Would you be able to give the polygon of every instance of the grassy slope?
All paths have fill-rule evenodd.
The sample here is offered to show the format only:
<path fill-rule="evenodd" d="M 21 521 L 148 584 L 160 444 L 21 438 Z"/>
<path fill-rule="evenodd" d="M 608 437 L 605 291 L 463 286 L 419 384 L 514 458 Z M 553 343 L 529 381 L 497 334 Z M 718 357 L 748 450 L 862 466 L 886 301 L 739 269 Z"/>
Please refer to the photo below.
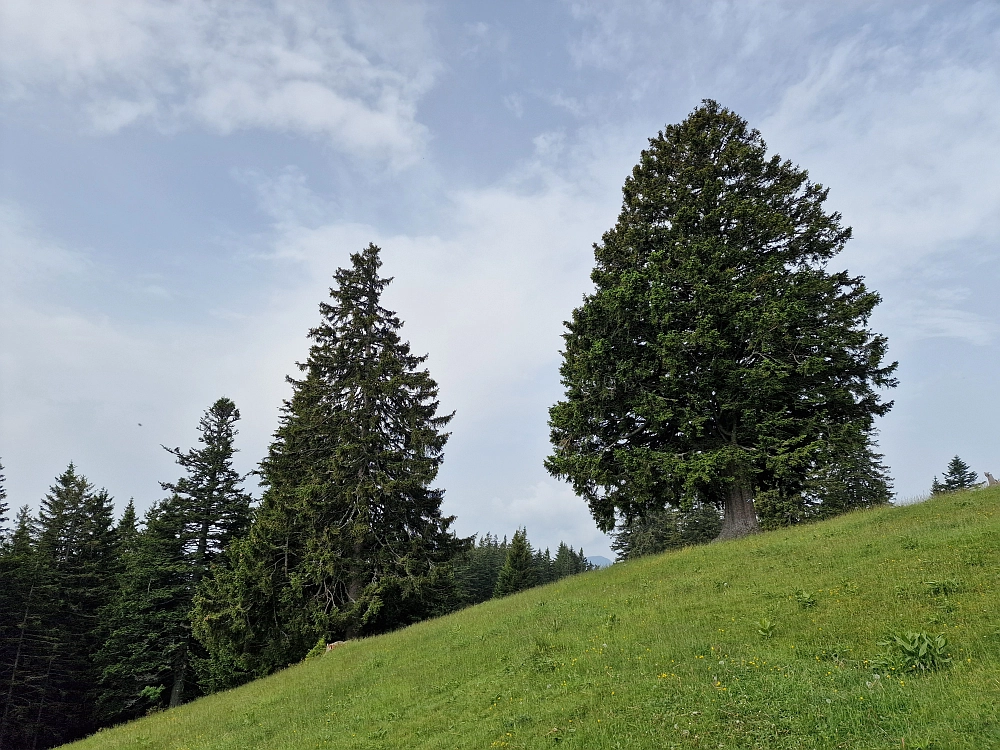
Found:
<path fill-rule="evenodd" d="M 71 746 L 80 750 L 95 748 L 540 748 L 556 744 L 582 748 L 912 748 L 932 742 L 935 748 L 1000 748 L 997 702 L 1000 697 L 1000 490 L 959 493 L 915 506 L 856 513 L 827 522 L 644 559 L 576 577 L 377 638 L 358 641 L 253 684 L 104 732 Z M 879 653 L 878 641 L 891 631 L 946 632 L 953 646 L 953 666 L 934 675 L 875 678 L 865 661 Z M 926 580 L 956 579 L 962 587 L 948 598 L 930 593 Z M 792 595 L 800 588 L 813 593 L 817 606 L 803 609 Z M 776 624 L 773 638 L 761 637 L 757 622 L 766 616 Z"/>

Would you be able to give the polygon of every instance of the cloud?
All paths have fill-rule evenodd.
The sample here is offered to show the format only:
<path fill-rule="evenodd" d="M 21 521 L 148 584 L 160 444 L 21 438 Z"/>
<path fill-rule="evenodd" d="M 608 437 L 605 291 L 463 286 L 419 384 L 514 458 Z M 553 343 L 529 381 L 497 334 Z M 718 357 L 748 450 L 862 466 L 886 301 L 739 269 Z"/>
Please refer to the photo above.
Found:
<path fill-rule="evenodd" d="M 222 134 L 253 128 L 320 136 L 340 151 L 359 156 L 386 158 L 398 166 L 412 162 L 423 150 L 427 131 L 416 120 L 416 104 L 433 83 L 437 68 L 422 6 L 414 3 L 338 4 L 307 2 L 266 4 L 230 3 L 219 0 L 126 0 L 81 4 L 72 0 L 8 0 L 0 10 L 0 73 L 9 101 L 30 102 L 54 95 L 80 107 L 94 130 L 111 133 L 145 120 L 164 130 L 200 126 Z"/>

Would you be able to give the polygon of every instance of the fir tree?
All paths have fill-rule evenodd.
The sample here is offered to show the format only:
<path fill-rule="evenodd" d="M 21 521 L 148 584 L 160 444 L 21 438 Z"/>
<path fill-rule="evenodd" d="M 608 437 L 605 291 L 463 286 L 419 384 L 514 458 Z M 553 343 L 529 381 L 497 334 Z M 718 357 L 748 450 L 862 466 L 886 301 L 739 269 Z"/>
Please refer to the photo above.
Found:
<path fill-rule="evenodd" d="M 6 482 L 2 463 L 0 463 L 0 546 L 4 543 L 6 536 L 7 515 L 9 512 L 9 506 L 6 499 L 7 493 L 5 483 Z"/>
<path fill-rule="evenodd" d="M 33 524 L 28 505 L 18 511 L 13 532 L 0 552 L 0 666 L 0 748 L 15 748 L 30 745 L 34 715 L 31 710 L 33 704 L 32 671 L 26 667 L 32 662 L 39 644 L 37 638 L 41 631 L 34 608 L 34 594 L 32 583 L 34 568 L 32 530 Z"/>
<path fill-rule="evenodd" d="M 186 662 L 189 650 L 191 605 L 193 596 L 191 565 L 185 560 L 183 524 L 166 500 L 147 510 L 142 531 L 136 529 L 134 507 L 131 502 L 119 524 L 121 564 L 116 597 L 102 613 L 108 634 L 96 657 L 100 669 L 99 696 L 97 703 L 98 718 L 102 724 L 116 723 L 139 717 L 151 709 L 167 707 L 177 679 L 177 665 Z"/>
<path fill-rule="evenodd" d="M 251 497 L 240 488 L 243 478 L 232 466 L 239 413 L 233 401 L 221 397 L 205 413 L 198 426 L 200 446 L 183 452 L 180 448 L 168 449 L 186 475 L 175 482 L 160 484 L 172 494 L 148 512 L 143 532 L 135 533 L 135 509 L 130 503 L 120 524 L 124 562 L 117 599 L 106 615 L 111 632 L 99 655 L 102 671 L 101 717 L 108 721 L 134 717 L 153 707 L 174 707 L 199 693 L 190 672 L 205 656 L 191 636 L 192 605 L 199 584 L 211 568 L 220 563 L 233 540 L 245 534 L 249 525 Z"/>
<path fill-rule="evenodd" d="M 554 581 L 553 562 L 550 551 L 548 548 L 543 551 L 539 549 L 534 551 L 532 557 L 535 573 L 536 585 L 542 585 Z"/>
<path fill-rule="evenodd" d="M 494 592 L 494 597 L 500 598 L 532 587 L 538 584 L 538 574 L 531 547 L 526 537 L 526 529 L 522 528 L 515 533 L 508 548 L 506 559 L 498 577 Z"/>
<path fill-rule="evenodd" d="M 625 184 L 619 221 L 595 247 L 594 294 L 587 295 L 569 323 L 561 372 L 567 395 L 549 411 L 553 452 L 545 464 L 552 474 L 570 481 L 604 531 L 656 508 L 708 501 L 725 508 L 721 539 L 753 532 L 759 528 L 753 500 L 758 492 L 775 490 L 788 497 L 798 494 L 826 455 L 830 439 L 846 425 L 870 435 L 874 417 L 888 412 L 876 389 L 895 385 L 895 364 L 883 364 L 887 341 L 866 327 L 879 296 L 846 272 L 828 272 L 827 266 L 851 236 L 838 214 L 824 211 L 827 189 L 809 181 L 807 173 L 775 155 L 769 158 L 761 135 L 734 113 L 708 100 L 679 125 L 669 126 L 652 140 Z"/>
<path fill-rule="evenodd" d="M 192 654 L 193 642 L 188 623 L 195 592 L 208 571 L 236 539 L 245 535 L 249 527 L 251 497 L 240 488 L 244 478 L 232 466 L 235 449 L 236 424 L 241 414 L 229 398 L 220 398 L 206 412 L 198 426 L 200 447 L 183 452 L 178 448 L 167 449 L 188 474 L 174 483 L 161 483 L 162 488 L 174 494 L 164 504 L 162 513 L 171 517 L 178 534 L 180 558 L 172 563 L 186 568 L 188 579 L 187 596 L 171 598 L 177 608 L 177 620 L 184 622 L 185 635 L 182 646 L 171 650 L 175 658 L 174 677 L 169 695 L 169 707 L 179 705 L 192 690 L 188 674 L 192 658 L 203 658 L 203 654 Z"/>
<path fill-rule="evenodd" d="M 162 488 L 173 493 L 168 508 L 177 516 L 180 524 L 186 558 L 190 561 L 195 584 L 235 539 L 245 535 L 249 527 L 251 498 L 240 486 L 245 478 L 233 468 L 232 462 L 236 449 L 234 443 L 237 432 L 235 425 L 241 415 L 232 400 L 223 397 L 217 400 L 202 417 L 198 426 L 200 448 L 193 448 L 185 452 L 179 448 L 167 449 L 187 474 L 176 482 L 160 484 Z"/>
<path fill-rule="evenodd" d="M 463 605 L 479 604 L 492 598 L 500 572 L 506 559 L 508 544 L 506 537 L 501 541 L 496 537 L 488 533 L 479 537 L 477 542 L 455 560 L 455 576 Z"/>
<path fill-rule="evenodd" d="M 613 534 L 612 548 L 620 560 L 634 559 L 642 556 L 661 553 L 670 550 L 710 542 L 718 536 L 722 520 L 716 507 L 713 503 L 698 502 L 685 511 L 671 508 L 653 509 L 640 516 L 636 516 L 621 523 Z"/>
<path fill-rule="evenodd" d="M 432 487 L 442 460 L 450 415 L 438 416 L 437 385 L 400 337 L 401 319 L 381 305 L 381 295 L 390 279 L 379 277 L 379 248 L 373 245 L 351 256 L 351 267 L 337 271 L 330 303 L 320 304 L 321 323 L 308 334 L 313 342 L 300 379 L 290 379 L 293 395 L 284 407 L 279 428 L 260 470 L 265 490 L 248 537 L 233 546 L 230 569 L 219 571 L 201 588 L 195 619 L 196 633 L 212 654 L 206 680 L 213 688 L 267 673 L 302 658 L 321 636 L 329 640 L 385 631 L 454 608 L 458 602 L 450 562 L 464 545 L 448 530 L 453 519 L 441 515 L 442 491 Z"/>
<path fill-rule="evenodd" d="M 570 575 L 573 575 L 593 569 L 593 567 L 587 560 L 583 553 L 582 549 L 578 552 L 561 541 L 553 561 L 552 567 L 554 581 Z"/>
<path fill-rule="evenodd" d="M 119 548 L 119 555 L 123 557 L 135 551 L 139 533 L 137 515 L 133 499 L 130 499 L 116 528 Z M 124 568 L 124 561 L 121 566 Z"/>
<path fill-rule="evenodd" d="M 819 461 L 798 492 L 788 494 L 776 489 L 759 493 L 757 506 L 763 527 L 769 529 L 829 518 L 846 512 L 886 505 L 890 502 L 892 495 L 892 481 L 882 460 L 883 456 L 876 451 L 872 437 L 857 430 L 853 425 L 839 431 L 829 443 L 826 457 Z"/>
<path fill-rule="evenodd" d="M 11 700 L 4 710 L 3 732 L 16 731 L 19 741 L 41 749 L 71 740 L 95 729 L 94 703 L 97 672 L 93 657 L 104 635 L 100 614 L 112 595 L 117 562 L 111 498 L 105 490 L 96 491 L 71 463 L 43 499 L 37 522 L 22 512 L 11 548 L 20 559 L 23 578 L 17 625 L 18 656 L 9 681 Z"/>
<path fill-rule="evenodd" d="M 941 492 L 949 492 L 971 488 L 977 486 L 978 475 L 957 455 L 951 459 L 943 476 L 943 482 L 938 487 L 938 494 Z M 937 482 L 936 476 L 933 482 Z"/>

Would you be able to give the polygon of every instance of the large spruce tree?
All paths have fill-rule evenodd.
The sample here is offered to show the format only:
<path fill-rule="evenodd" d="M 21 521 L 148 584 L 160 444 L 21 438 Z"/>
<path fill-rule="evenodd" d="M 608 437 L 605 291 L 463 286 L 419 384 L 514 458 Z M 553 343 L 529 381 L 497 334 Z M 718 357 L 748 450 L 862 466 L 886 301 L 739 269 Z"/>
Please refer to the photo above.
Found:
<path fill-rule="evenodd" d="M 894 385 L 894 364 L 884 364 L 886 340 L 868 329 L 867 320 L 880 298 L 856 277 L 827 267 L 852 234 L 837 213 L 823 209 L 828 191 L 791 163 L 770 155 L 760 134 L 734 113 L 708 100 L 680 124 L 669 126 L 650 142 L 623 188 L 624 201 L 617 223 L 595 247 L 594 289 L 569 321 L 561 372 L 566 396 L 549 411 L 553 452 L 545 464 L 552 474 L 570 481 L 604 531 L 656 508 L 712 501 L 725 509 L 721 539 L 758 530 L 753 498 L 761 490 L 795 496 L 829 457 L 829 440 L 848 425 L 862 434 L 871 434 L 874 418 L 890 409 L 876 389 Z"/>
<path fill-rule="evenodd" d="M 438 415 L 437 384 L 399 335 L 401 319 L 380 304 L 383 291 L 391 279 L 380 277 L 380 249 L 371 245 L 351 257 L 351 267 L 337 271 L 329 302 L 320 304 L 321 323 L 308 334 L 313 342 L 300 379 L 290 379 L 293 395 L 284 405 L 279 428 L 260 470 L 265 490 L 248 537 L 233 546 L 229 568 L 218 570 L 202 587 L 195 619 L 196 634 L 211 652 L 204 676 L 210 687 L 220 687 L 269 672 L 302 658 L 318 638 L 337 639 L 388 630 L 452 608 L 458 601 L 449 561 L 464 544 L 448 530 L 453 519 L 441 515 L 442 491 L 432 486 L 442 461 L 450 415 Z"/>

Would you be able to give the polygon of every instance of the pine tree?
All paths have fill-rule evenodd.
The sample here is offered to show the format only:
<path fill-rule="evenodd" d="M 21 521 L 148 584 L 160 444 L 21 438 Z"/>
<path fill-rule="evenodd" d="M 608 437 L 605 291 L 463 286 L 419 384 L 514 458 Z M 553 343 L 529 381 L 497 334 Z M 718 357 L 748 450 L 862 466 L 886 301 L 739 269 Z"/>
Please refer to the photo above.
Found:
<path fill-rule="evenodd" d="M 187 567 L 188 591 L 186 596 L 173 600 L 178 610 L 177 619 L 183 621 L 185 633 L 182 646 L 174 649 L 174 677 L 169 695 L 169 707 L 178 706 L 192 690 L 188 674 L 192 659 L 204 659 L 204 654 L 191 652 L 194 645 L 188 624 L 195 594 L 201 581 L 234 540 L 243 537 L 249 529 L 251 497 L 240 488 L 244 478 L 231 466 L 235 452 L 236 423 L 241 414 L 229 398 L 220 398 L 210 407 L 199 423 L 199 441 L 204 446 L 183 452 L 178 448 L 168 449 L 188 475 L 173 483 L 161 483 L 162 488 L 174 494 L 163 506 L 163 512 L 172 517 L 179 534 L 181 558 L 174 563 Z"/>
<path fill-rule="evenodd" d="M 373 245 L 351 256 L 351 267 L 337 271 L 330 303 L 320 304 L 321 323 L 308 334 L 313 342 L 300 379 L 290 379 L 294 395 L 285 403 L 278 431 L 260 470 L 265 490 L 248 537 L 233 546 L 230 569 L 219 571 L 201 588 L 195 618 L 196 633 L 212 655 L 208 682 L 212 688 L 262 675 L 302 658 L 319 638 L 334 639 L 386 631 L 453 608 L 459 604 L 450 562 L 464 545 L 448 529 L 453 520 L 440 514 L 443 491 L 431 488 L 442 461 L 450 415 L 438 416 L 437 385 L 400 337 L 401 319 L 381 305 L 381 294 L 391 279 L 379 277 L 379 248 Z"/>
<path fill-rule="evenodd" d="M 895 385 L 895 364 L 885 365 L 886 340 L 866 327 L 879 298 L 858 278 L 826 268 L 851 236 L 838 214 L 824 212 L 827 189 L 810 181 L 806 172 L 768 153 L 760 134 L 734 113 L 708 100 L 679 125 L 669 126 L 652 140 L 625 184 L 619 221 L 595 247 L 594 293 L 586 296 L 569 323 L 561 372 L 567 395 L 549 411 L 553 452 L 545 464 L 551 474 L 570 481 L 604 531 L 656 508 L 710 502 L 724 508 L 723 539 L 757 531 L 754 494 L 773 490 L 789 497 L 799 493 L 827 453 L 829 439 L 847 425 L 870 435 L 874 417 L 888 412 L 876 389 Z"/>
<path fill-rule="evenodd" d="M 131 502 L 119 524 L 121 565 L 116 596 L 102 613 L 108 634 L 95 658 L 100 668 L 99 696 L 97 702 L 98 719 L 103 724 L 117 723 L 139 717 L 151 709 L 167 707 L 177 676 L 177 664 L 185 662 L 189 649 L 191 608 L 193 595 L 191 565 L 185 560 L 183 524 L 167 501 L 160 501 L 146 512 L 142 531 L 136 529 L 134 507 Z"/>
<path fill-rule="evenodd" d="M 29 628 L 29 624 L 34 625 L 29 607 L 32 602 L 31 575 L 33 571 L 33 547 L 31 537 L 32 521 L 28 506 L 23 506 L 16 516 L 14 530 L 0 550 L 0 652 L 0 748 L 14 748 L 27 745 L 30 740 L 29 726 L 30 696 L 27 684 L 30 674 L 25 666 L 35 645 L 30 638 L 38 627 Z"/>
<path fill-rule="evenodd" d="M 123 557 L 135 551 L 139 533 L 137 515 L 133 499 L 131 497 L 116 528 L 116 532 L 119 546 L 119 555 Z M 124 568 L 124 561 L 121 566 Z"/>
<path fill-rule="evenodd" d="M 940 486 L 942 492 L 950 492 L 974 487 L 977 485 L 978 475 L 957 455 L 952 458 L 943 476 L 943 482 Z"/>
<path fill-rule="evenodd" d="M 564 577 L 584 572 L 593 569 L 593 566 L 587 561 L 582 549 L 578 552 L 574 550 L 572 546 L 569 546 L 561 541 L 554 558 L 552 567 L 554 580 L 558 580 Z"/>
<path fill-rule="evenodd" d="M 4 543 L 7 535 L 6 528 L 7 520 L 7 515 L 9 512 L 9 506 L 7 502 L 6 480 L 3 472 L 4 466 L 0 462 L 0 546 Z"/>
<path fill-rule="evenodd" d="M 42 748 L 72 740 L 95 728 L 94 711 L 96 672 L 93 656 L 104 636 L 100 613 L 111 596 L 117 564 L 115 535 L 112 526 L 112 502 L 106 490 L 96 491 L 71 463 L 43 499 L 37 523 L 23 510 L 12 541 L 12 552 L 19 560 L 20 595 L 17 629 L 17 655 L 7 684 L 10 701 L 6 704 L 0 735 L 7 734 L 7 742 Z"/>
<path fill-rule="evenodd" d="M 757 506 L 763 528 L 769 529 L 829 518 L 851 511 L 887 505 L 892 498 L 892 481 L 872 438 L 851 425 L 837 433 L 829 442 L 826 457 L 817 463 L 799 490 L 792 495 L 774 490 L 759 492 Z"/>
<path fill-rule="evenodd" d="M 213 566 L 220 565 L 231 543 L 245 534 L 250 522 L 250 496 L 240 488 L 243 478 L 232 466 L 239 413 L 233 401 L 221 397 L 204 414 L 198 426 L 200 447 L 184 451 L 179 448 L 168 449 L 186 475 L 175 482 L 161 483 L 161 487 L 172 494 L 148 511 L 143 532 L 136 534 L 134 506 L 130 503 L 119 526 L 125 567 L 118 581 L 118 596 L 106 616 L 111 632 L 98 656 L 102 669 L 100 711 L 103 721 L 117 721 L 134 717 L 151 708 L 172 707 L 199 694 L 190 670 L 206 657 L 192 637 L 191 621 L 194 598 L 199 584 Z"/>
<path fill-rule="evenodd" d="M 501 541 L 489 532 L 479 537 L 478 542 L 457 558 L 454 564 L 456 580 L 463 605 L 472 605 L 487 601 L 492 598 L 500 572 L 506 559 L 508 544 L 506 537 Z"/>
<path fill-rule="evenodd" d="M 550 551 L 547 547 L 544 551 L 540 549 L 534 551 L 532 556 L 533 564 L 535 571 L 536 585 L 542 585 L 554 581 L 553 562 Z"/>
<path fill-rule="evenodd" d="M 515 533 L 511 541 L 504 564 L 500 571 L 494 591 L 494 597 L 499 598 L 530 588 L 538 584 L 538 574 L 531 547 L 526 537 L 526 529 L 522 528 Z"/>

